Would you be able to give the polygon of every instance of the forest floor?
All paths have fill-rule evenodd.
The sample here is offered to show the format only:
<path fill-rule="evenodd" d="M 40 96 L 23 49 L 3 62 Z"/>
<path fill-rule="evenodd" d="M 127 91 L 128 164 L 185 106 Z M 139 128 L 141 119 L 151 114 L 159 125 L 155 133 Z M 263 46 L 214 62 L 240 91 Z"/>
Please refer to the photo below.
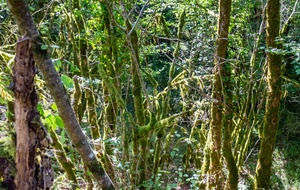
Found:
<path fill-rule="evenodd" d="M 273 185 L 272 190 L 300 190 L 300 135 L 295 133 L 291 137 L 283 136 L 279 134 L 277 139 L 277 143 L 273 154 L 273 158 L 271 180 L 271 184 Z M 250 176 L 255 177 L 255 169 L 257 160 L 258 152 L 257 146 L 248 160 L 245 169 L 245 173 L 240 176 L 239 189 L 242 190 L 252 190 L 254 187 L 253 181 Z"/>
<path fill-rule="evenodd" d="M 277 186 L 278 189 L 293 190 L 300 190 L 300 139 L 298 140 L 289 140 L 289 141 L 278 144 L 273 155 L 273 175 L 271 179 L 273 184 L 274 184 L 274 190 Z"/>
<path fill-rule="evenodd" d="M 288 139 L 280 139 L 284 137 L 279 136 L 278 142 L 275 148 L 273 156 L 273 161 L 271 181 L 274 190 L 300 190 L 300 139 L 296 139 L 292 138 Z M 253 151 L 246 165 L 249 166 L 245 170 L 245 175 L 241 174 L 240 176 L 239 189 L 242 190 L 253 190 L 253 180 L 251 181 L 248 174 L 252 171 L 251 174 L 252 176 L 256 175 L 252 172 L 255 171 L 256 164 L 258 152 L 258 148 L 257 151 Z M 65 175 L 62 172 L 56 180 L 53 187 L 54 190 L 62 189 L 66 190 L 71 189 L 71 187 L 67 180 Z M 180 190 L 187 189 L 194 190 L 198 188 L 187 188 L 189 185 L 184 185 Z M 167 189 L 162 187 L 158 189 L 156 188 L 149 188 L 152 190 L 163 190 Z M 86 184 L 82 183 L 80 189 L 85 189 Z M 123 188 L 126 189 L 126 187 Z"/>

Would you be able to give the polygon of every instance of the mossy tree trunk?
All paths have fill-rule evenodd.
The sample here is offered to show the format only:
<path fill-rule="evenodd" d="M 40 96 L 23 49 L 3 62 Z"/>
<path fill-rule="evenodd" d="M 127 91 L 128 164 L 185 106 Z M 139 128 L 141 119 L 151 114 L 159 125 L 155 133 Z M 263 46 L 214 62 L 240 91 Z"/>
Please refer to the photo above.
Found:
<path fill-rule="evenodd" d="M 231 63 L 228 61 L 224 61 L 222 68 L 222 77 L 224 101 L 223 107 L 224 113 L 222 124 L 223 128 L 223 145 L 222 149 L 223 151 L 223 155 L 225 159 L 227 168 L 229 173 L 226 181 L 225 188 L 232 190 L 238 190 L 238 170 L 235 159 L 234 159 L 232 151 L 232 141 L 231 137 L 232 133 L 232 128 L 233 110 L 234 110 L 232 102 L 233 98 L 233 88 L 231 80 Z M 223 29 L 224 29 L 224 33 L 222 36 L 222 38 L 226 37 L 228 39 L 228 31 L 230 20 L 231 4 L 231 0 L 226 1 L 220 2 L 220 8 L 222 4 L 223 9 L 220 13 L 220 19 L 224 19 L 223 21 L 225 25 Z M 224 55 L 224 51 L 223 53 L 222 55 Z"/>
<path fill-rule="evenodd" d="M 224 63 L 226 63 L 226 55 L 228 43 L 228 33 L 230 20 L 231 4 L 231 0 L 219 0 L 219 12 L 217 45 L 216 50 L 214 57 L 215 71 L 213 85 L 213 89 L 212 96 L 213 100 L 211 114 L 211 135 L 209 151 L 210 155 L 209 176 L 208 184 L 208 188 L 222 189 L 223 185 L 223 181 L 221 163 L 221 146 L 222 126 L 222 122 L 223 114 L 222 116 L 223 106 L 223 90 L 222 77 L 224 70 Z M 228 81 L 228 78 L 223 78 Z"/>
<path fill-rule="evenodd" d="M 143 126 L 145 123 L 144 109 L 143 105 L 142 88 L 142 84 L 140 70 L 140 64 L 138 46 L 138 36 L 136 30 L 132 29 L 132 27 L 128 19 L 125 23 L 127 35 L 127 41 L 129 45 L 131 58 L 131 64 L 132 86 L 132 90 L 134 102 L 134 108 L 136 124 L 139 126 Z M 147 150 L 148 144 L 147 135 L 140 137 L 136 134 L 137 129 L 134 129 L 133 140 L 134 138 L 134 145 L 133 149 L 135 156 L 141 155 L 141 159 L 138 163 L 138 167 L 137 167 L 139 171 L 138 182 L 140 185 L 146 179 L 147 169 Z M 132 165 L 135 167 L 137 166 Z M 130 33 L 131 30 L 131 35 Z"/>
<path fill-rule="evenodd" d="M 80 11 L 81 9 L 81 5 L 79 0 L 73 0 L 73 6 L 74 10 L 79 12 L 74 12 L 75 22 L 76 24 L 74 29 L 79 33 L 77 36 L 76 42 L 79 41 L 76 46 L 72 47 L 74 48 L 74 54 L 77 50 L 79 55 L 75 55 L 73 56 L 78 58 L 81 74 L 81 76 L 88 80 L 90 80 L 90 72 L 88 56 L 87 54 L 88 50 L 88 45 L 85 33 L 84 31 L 86 30 L 84 21 L 83 16 Z M 100 136 L 99 131 L 99 127 L 97 121 L 97 115 L 95 111 L 95 101 L 96 101 L 95 97 L 93 93 L 93 85 L 89 84 L 88 84 L 86 89 L 85 92 L 85 99 L 87 103 L 87 108 L 88 120 L 91 127 L 91 131 L 93 139 L 98 139 Z"/>
<path fill-rule="evenodd" d="M 265 113 L 263 130 L 261 136 L 261 140 L 259 156 L 256 168 L 256 180 L 255 185 L 256 189 L 271 189 L 270 178 L 271 173 L 272 157 L 276 140 L 277 130 L 279 118 L 279 114 L 281 91 L 282 82 L 281 73 L 281 68 L 282 64 L 281 55 L 271 52 L 275 48 L 280 49 L 281 45 L 277 42 L 276 43 L 276 38 L 279 37 L 280 23 L 280 0 L 267 0 L 266 16 L 267 20 L 266 35 L 266 42 L 268 50 L 267 55 L 267 59 L 268 73 L 267 75 L 268 91 L 266 107 L 266 113 Z"/>
<path fill-rule="evenodd" d="M 232 126 L 233 112 L 234 108 L 232 103 L 233 95 L 232 90 L 233 92 L 233 87 L 231 81 L 231 67 L 229 62 L 225 62 L 227 63 L 224 63 L 223 75 L 222 79 L 223 81 L 224 105 L 224 115 L 222 123 L 223 127 L 223 145 L 222 149 L 223 151 L 223 155 L 225 158 L 227 168 L 229 172 L 228 177 L 226 181 L 226 189 L 235 190 L 239 189 L 238 188 L 238 170 L 236 162 L 233 156 L 232 149 L 232 141 L 231 137 L 232 133 Z"/>
<path fill-rule="evenodd" d="M 80 48 L 79 44 L 80 36 L 75 34 L 80 32 L 79 30 L 77 21 L 80 14 L 78 14 L 78 11 L 80 11 L 80 1 L 78 0 L 73 0 L 72 3 L 72 9 L 71 11 L 74 16 L 69 18 L 71 23 L 69 27 L 69 35 L 72 41 L 73 59 L 73 61 L 74 65 L 80 70 L 74 72 L 75 75 L 81 75 L 81 72 L 80 67 L 81 69 L 80 60 L 80 52 L 79 48 Z M 74 18 L 76 19 L 73 19 Z"/>
<path fill-rule="evenodd" d="M 66 129 L 76 149 L 80 155 L 85 165 L 89 170 L 102 189 L 115 189 L 114 185 L 108 176 L 100 163 L 97 159 L 88 142 L 85 135 L 82 130 L 80 125 L 76 118 L 74 111 L 71 106 L 69 98 L 58 74 L 55 69 L 53 64 L 46 50 L 42 50 L 40 46 L 44 44 L 35 25 L 32 17 L 29 10 L 29 7 L 26 0 L 7 0 L 8 6 L 14 17 L 21 33 L 21 34 L 25 34 L 31 39 L 31 43 L 33 52 L 33 56 L 36 63 L 44 77 L 45 82 L 51 94 L 54 98 L 56 104 L 58 108 L 59 114 L 63 121 Z"/>
<path fill-rule="evenodd" d="M 118 91 L 120 91 L 119 82 L 119 75 L 120 65 L 118 60 L 117 47 L 117 41 L 115 35 L 115 30 L 112 23 L 113 23 L 112 19 L 109 14 L 112 5 L 106 2 L 102 2 L 102 9 L 103 15 L 102 15 L 104 27 L 103 29 L 106 33 L 106 37 L 102 41 L 103 54 L 102 59 L 105 64 L 105 69 L 107 76 L 111 78 L 114 84 Z M 115 95 L 109 92 L 107 85 L 103 81 L 103 87 L 105 114 L 105 131 L 110 129 L 113 134 L 116 129 L 117 106 Z"/>
<path fill-rule="evenodd" d="M 68 159 L 62 144 L 61 144 L 57 135 L 53 129 L 51 127 L 49 131 L 49 132 L 53 141 L 52 147 L 53 146 L 56 150 L 55 155 L 58 161 L 61 165 L 65 171 L 69 180 L 73 183 L 72 186 L 74 188 L 78 187 L 78 184 L 75 173 L 75 167 L 73 163 L 72 163 L 70 159 Z"/>

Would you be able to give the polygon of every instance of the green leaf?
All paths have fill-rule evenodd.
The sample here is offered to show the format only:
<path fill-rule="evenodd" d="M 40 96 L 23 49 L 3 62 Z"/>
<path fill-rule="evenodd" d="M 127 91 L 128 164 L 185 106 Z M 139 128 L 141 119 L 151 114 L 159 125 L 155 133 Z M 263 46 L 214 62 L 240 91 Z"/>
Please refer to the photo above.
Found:
<path fill-rule="evenodd" d="M 42 106 L 39 102 L 37 105 L 37 110 L 38 110 L 40 115 L 43 116 L 44 116 L 44 111 Z"/>
<path fill-rule="evenodd" d="M 48 46 L 44 44 L 40 46 L 41 50 L 47 50 Z"/>
<path fill-rule="evenodd" d="M 56 130 L 57 128 L 58 127 L 63 129 L 64 128 L 64 124 L 62 119 L 61 118 L 61 117 L 56 114 L 53 115 L 53 114 L 49 115 L 45 118 L 45 124 L 47 124 L 47 125 L 52 127 L 53 130 Z"/>
<path fill-rule="evenodd" d="M 61 60 L 57 59 L 56 59 L 52 60 L 52 61 L 55 67 L 56 71 L 59 71 L 60 67 L 61 69 L 62 64 Z"/>
<path fill-rule="evenodd" d="M 55 117 L 56 121 L 55 119 L 55 124 L 61 128 L 64 128 L 64 123 L 61 117 L 59 116 L 57 116 Z"/>
<path fill-rule="evenodd" d="M 55 103 L 54 102 L 51 106 L 51 108 L 55 111 L 57 111 L 57 107 Z"/>
<path fill-rule="evenodd" d="M 62 74 L 61 79 L 66 88 L 73 89 L 74 87 L 73 80 L 69 77 L 65 75 L 63 75 Z"/>
<path fill-rule="evenodd" d="M 66 131 L 62 130 L 60 136 L 60 142 L 63 144 L 65 141 L 65 132 Z"/>
<path fill-rule="evenodd" d="M 71 71 L 76 72 L 80 71 L 80 69 L 78 69 L 78 67 L 71 62 L 67 60 L 64 60 L 64 62 L 68 64 L 70 67 Z"/>
<path fill-rule="evenodd" d="M 57 126 L 55 122 L 56 122 L 56 119 L 54 115 L 48 115 L 45 119 L 45 125 L 46 123 L 49 127 L 50 125 L 52 129 L 55 130 L 57 129 Z"/>
<path fill-rule="evenodd" d="M 178 185 L 176 184 L 168 184 L 166 188 L 168 190 L 170 190 L 178 187 Z"/>

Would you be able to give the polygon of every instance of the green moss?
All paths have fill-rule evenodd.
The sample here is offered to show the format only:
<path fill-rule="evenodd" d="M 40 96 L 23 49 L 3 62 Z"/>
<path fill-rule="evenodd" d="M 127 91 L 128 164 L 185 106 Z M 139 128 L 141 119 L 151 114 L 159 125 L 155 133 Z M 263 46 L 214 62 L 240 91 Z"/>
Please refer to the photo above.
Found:
<path fill-rule="evenodd" d="M 74 170 L 75 172 L 75 167 L 73 163 L 68 159 L 67 158 L 65 151 L 61 143 L 59 142 L 58 137 L 54 130 L 53 131 L 52 127 L 49 127 L 49 132 L 53 141 L 53 142 L 52 146 L 59 151 L 55 151 L 55 155 L 57 159 L 57 160 L 61 165 L 66 172 L 68 179 L 74 183 L 76 185 L 77 185 L 77 181 L 76 176 Z"/>
<path fill-rule="evenodd" d="M 268 91 L 266 107 L 266 111 L 261 139 L 259 157 L 256 169 L 256 175 L 255 188 L 258 189 L 262 188 L 267 189 L 271 189 L 270 178 L 271 173 L 272 155 L 275 146 L 279 115 L 280 102 L 282 81 L 281 76 L 281 56 L 279 55 L 268 52 L 267 54 L 268 76 Z M 272 48 L 280 48 L 280 45 L 276 43 L 276 39 L 279 35 L 280 21 L 280 0 L 269 0 L 267 3 L 266 15 L 267 17 L 266 39 L 267 47 Z"/>

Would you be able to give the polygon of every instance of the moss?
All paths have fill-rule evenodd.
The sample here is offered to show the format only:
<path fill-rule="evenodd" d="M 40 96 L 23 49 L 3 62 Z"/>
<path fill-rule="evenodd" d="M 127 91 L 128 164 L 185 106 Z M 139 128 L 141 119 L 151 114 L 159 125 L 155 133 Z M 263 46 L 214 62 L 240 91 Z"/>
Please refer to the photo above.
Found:
<path fill-rule="evenodd" d="M 225 158 L 227 164 L 226 165 L 229 171 L 228 178 L 226 182 L 227 189 L 228 188 L 232 190 L 237 190 L 238 188 L 238 176 L 239 178 L 237 164 L 233 156 L 231 146 L 232 142 L 231 138 L 232 130 L 233 109 L 233 105 L 232 102 L 233 96 L 232 91 L 233 89 L 231 81 L 231 70 L 230 63 L 224 63 L 224 69 L 222 75 L 223 81 L 224 106 L 224 115 L 222 123 L 223 127 L 223 154 Z M 244 152 L 239 155 L 245 155 L 245 152 Z M 245 137 L 245 141 L 246 143 L 246 139 Z M 251 130 L 248 131 L 251 132 Z"/>
<path fill-rule="evenodd" d="M 154 182 L 156 177 L 156 176 L 158 172 L 158 170 L 160 163 L 160 159 L 162 158 L 160 158 L 162 146 L 161 138 L 162 136 L 159 137 L 159 135 L 157 141 L 156 139 L 155 152 L 153 164 L 154 166 L 152 172 L 153 170 Z"/>
<path fill-rule="evenodd" d="M 49 128 L 49 132 L 53 141 L 53 142 L 52 146 L 59 151 L 55 151 L 55 155 L 57 159 L 57 160 L 61 165 L 66 172 L 68 179 L 74 183 L 76 185 L 77 185 L 77 181 L 76 176 L 74 172 L 75 168 L 74 164 L 67 158 L 65 151 L 62 145 L 59 141 L 57 135 L 51 127 Z"/>
<path fill-rule="evenodd" d="M 207 142 L 207 147 L 209 151 L 209 155 L 210 163 L 208 172 L 211 177 L 212 175 L 214 179 L 208 180 L 207 188 L 211 189 L 215 188 L 218 189 L 222 189 L 223 184 L 220 182 L 225 180 L 222 179 L 221 162 L 220 163 L 221 155 L 221 148 L 222 144 L 221 140 L 222 132 L 221 134 L 222 129 L 223 109 L 224 99 L 223 95 L 224 91 L 223 86 L 223 81 L 224 69 L 227 69 L 224 65 L 226 59 L 226 55 L 228 43 L 228 35 L 230 19 L 231 5 L 231 0 L 219 0 L 219 9 L 218 32 L 218 37 L 216 45 L 216 49 L 214 59 L 215 68 L 214 79 L 213 84 L 212 97 L 215 101 L 212 103 L 211 116 L 212 122 L 211 120 L 210 137 L 211 137 L 210 142 Z M 224 76 L 226 81 L 228 82 L 228 76 Z M 206 169 L 207 162 L 202 166 Z M 228 149 L 225 150 L 228 151 Z"/>
<path fill-rule="evenodd" d="M 160 24 L 162 25 L 164 33 L 165 33 L 166 37 L 170 38 L 170 34 L 169 29 L 165 20 L 163 16 L 164 15 L 160 15 L 159 20 L 160 18 Z"/>
<path fill-rule="evenodd" d="M 72 105 L 77 118 L 78 118 L 78 121 L 81 122 L 83 117 L 83 111 L 82 107 L 83 109 L 82 100 L 82 92 L 79 82 L 79 78 L 78 76 L 74 76 L 73 78 L 74 86 L 75 90 L 73 94 L 73 105 Z"/>
<path fill-rule="evenodd" d="M 279 118 L 279 113 L 282 81 L 281 76 L 281 56 L 273 53 L 267 52 L 268 77 L 268 91 L 266 107 L 266 111 L 261 139 L 259 157 L 256 169 L 256 175 L 255 188 L 258 189 L 262 188 L 267 189 L 271 189 L 270 178 L 271 172 L 272 154 L 274 150 L 276 139 L 277 130 Z M 267 4 L 266 13 L 267 20 L 266 37 L 267 48 L 280 48 L 280 44 L 276 43 L 276 39 L 279 35 L 280 21 L 280 0 L 268 0 Z"/>
<path fill-rule="evenodd" d="M 185 21 L 186 13 L 184 9 L 183 11 L 180 15 L 179 20 L 177 32 L 177 36 L 178 40 L 176 46 L 176 47 L 173 54 L 175 58 L 177 57 L 179 52 L 180 46 L 180 39 L 182 38 L 183 26 L 185 25 Z"/>

